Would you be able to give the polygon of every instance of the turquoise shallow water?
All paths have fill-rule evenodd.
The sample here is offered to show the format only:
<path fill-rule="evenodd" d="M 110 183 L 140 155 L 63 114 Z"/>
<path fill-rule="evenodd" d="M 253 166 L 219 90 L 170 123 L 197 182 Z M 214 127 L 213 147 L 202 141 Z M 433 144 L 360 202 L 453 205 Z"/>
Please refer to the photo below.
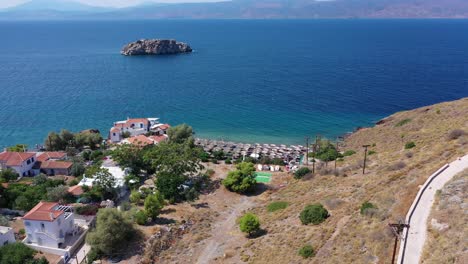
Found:
<path fill-rule="evenodd" d="M 304 136 L 318 133 L 333 138 L 361 126 L 366 126 L 394 112 L 468 96 L 468 33 L 468 20 L 312 20 L 308 21 L 262 20 L 255 21 L 233 20 L 165 20 L 158 21 L 64 22 L 0 22 L 0 147 L 20 143 L 34 144 L 42 142 L 48 131 L 64 128 L 75 130 L 98 128 L 105 134 L 114 121 L 132 117 L 161 117 L 162 121 L 174 124 L 185 122 L 194 126 L 198 136 L 250 142 L 302 143 Z M 193 54 L 159 57 L 124 57 L 118 54 L 123 44 L 141 38 L 172 38 L 189 43 L 195 50 Z"/>

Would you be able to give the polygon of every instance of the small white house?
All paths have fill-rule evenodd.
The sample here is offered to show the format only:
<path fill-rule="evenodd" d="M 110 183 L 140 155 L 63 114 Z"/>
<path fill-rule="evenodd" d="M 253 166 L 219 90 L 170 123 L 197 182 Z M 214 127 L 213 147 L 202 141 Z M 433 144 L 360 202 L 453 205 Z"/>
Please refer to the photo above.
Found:
<path fill-rule="evenodd" d="M 9 227 L 1 226 L 0 227 L 0 247 L 15 242 L 15 238 L 13 229 Z"/>
<path fill-rule="evenodd" d="M 34 172 L 32 169 L 36 161 L 36 154 L 29 152 L 13 152 L 5 151 L 0 154 L 0 169 L 7 169 L 9 168 L 14 170 L 21 176 L 34 176 Z"/>
<path fill-rule="evenodd" d="M 65 241 L 67 235 L 74 235 L 75 230 L 74 225 L 74 216 L 72 210 L 69 206 L 63 206 L 53 202 L 40 202 L 23 217 L 26 234 L 25 243 L 28 244 L 52 248 L 63 248 Z"/>
<path fill-rule="evenodd" d="M 114 177 L 115 182 L 114 187 L 117 191 L 119 198 L 124 196 L 125 195 L 127 191 L 127 187 L 125 183 L 125 178 L 128 174 L 128 170 L 127 169 L 123 170 L 119 167 L 115 166 L 101 166 L 101 168 L 106 169 L 108 170 L 110 174 Z M 83 179 L 79 182 L 78 186 L 85 186 L 92 187 L 96 180 L 95 175 L 84 175 Z"/>

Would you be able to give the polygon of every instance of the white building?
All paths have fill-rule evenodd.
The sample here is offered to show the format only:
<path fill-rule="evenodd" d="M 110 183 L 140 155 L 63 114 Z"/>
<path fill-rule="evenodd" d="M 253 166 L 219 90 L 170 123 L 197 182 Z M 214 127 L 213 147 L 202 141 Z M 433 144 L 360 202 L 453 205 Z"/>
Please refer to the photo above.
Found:
<path fill-rule="evenodd" d="M 51 248 L 64 248 L 66 237 L 75 235 L 76 230 L 74 224 L 74 217 L 71 208 L 67 206 L 63 206 L 53 202 L 40 202 L 23 217 L 26 234 L 25 243 L 28 244 Z"/>
<path fill-rule="evenodd" d="M 128 174 L 128 170 L 127 169 L 123 170 L 119 167 L 115 166 L 101 166 L 101 168 L 109 170 L 110 175 L 111 173 L 114 178 L 115 182 L 114 187 L 117 191 L 119 198 L 125 195 L 126 191 L 127 191 L 127 187 L 125 183 L 125 178 Z M 94 183 L 95 185 L 96 179 L 95 175 L 88 175 L 88 178 L 85 174 L 83 178 L 79 183 L 78 186 L 85 186 L 92 187 Z"/>
<path fill-rule="evenodd" d="M 110 130 L 109 138 L 113 143 L 120 142 L 123 138 L 123 133 L 127 133 L 131 136 L 143 135 L 149 132 L 151 127 L 159 123 L 159 118 L 134 118 L 132 119 L 128 118 L 127 120 L 115 122 L 113 127 Z"/>
<path fill-rule="evenodd" d="M 5 151 L 0 154 L 0 169 L 5 169 L 9 168 L 14 170 L 21 176 L 34 176 L 34 172 L 32 169 L 36 161 L 36 154 L 29 152 L 13 152 Z"/>
<path fill-rule="evenodd" d="M 0 227 L 0 247 L 4 245 L 10 244 L 15 242 L 15 238 L 13 229 L 9 227 L 1 226 Z"/>

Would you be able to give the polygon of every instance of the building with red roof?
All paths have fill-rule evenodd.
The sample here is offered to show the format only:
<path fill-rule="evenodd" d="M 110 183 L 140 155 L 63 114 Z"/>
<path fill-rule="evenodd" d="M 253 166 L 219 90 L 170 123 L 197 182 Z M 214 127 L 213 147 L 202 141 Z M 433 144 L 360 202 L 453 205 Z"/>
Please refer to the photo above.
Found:
<path fill-rule="evenodd" d="M 16 171 L 20 176 L 31 176 L 35 175 L 32 169 L 36 161 L 36 154 L 31 152 L 13 152 L 5 151 L 0 154 L 0 169 L 12 169 Z"/>
<path fill-rule="evenodd" d="M 26 234 L 25 243 L 29 245 L 34 245 L 53 248 L 63 248 L 63 244 L 65 243 L 66 236 L 73 235 L 75 226 L 74 225 L 74 216 L 71 207 L 52 202 L 40 202 L 26 214 L 23 218 Z"/>
<path fill-rule="evenodd" d="M 71 173 L 71 168 L 73 163 L 69 161 L 64 161 L 67 157 L 67 152 L 43 152 L 37 154 L 37 161 L 33 168 L 35 174 L 43 173 L 50 176 L 61 175 L 69 176 Z"/>
<path fill-rule="evenodd" d="M 134 136 L 143 135 L 149 132 L 152 126 L 159 123 L 158 118 L 128 118 L 127 120 L 115 122 L 109 133 L 109 140 L 114 143 L 117 143 L 124 139 L 124 134 L 129 134 L 130 136 Z"/>

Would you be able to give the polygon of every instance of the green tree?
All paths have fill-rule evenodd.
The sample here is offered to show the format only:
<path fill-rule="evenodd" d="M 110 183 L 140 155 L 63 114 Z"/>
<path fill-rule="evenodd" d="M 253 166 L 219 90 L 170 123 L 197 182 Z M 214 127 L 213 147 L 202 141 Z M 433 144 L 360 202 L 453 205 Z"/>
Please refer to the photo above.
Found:
<path fill-rule="evenodd" d="M 60 185 L 56 187 L 51 187 L 47 188 L 47 200 L 53 202 L 65 203 L 69 201 L 72 201 L 73 199 L 71 195 L 68 191 L 68 187 L 63 185 Z"/>
<path fill-rule="evenodd" d="M 137 190 L 133 190 L 131 193 L 129 198 L 132 203 L 136 204 L 140 204 L 141 202 L 142 197 L 141 193 Z"/>
<path fill-rule="evenodd" d="M 83 175 L 86 169 L 83 163 L 82 162 L 74 161 L 70 171 L 72 176 L 78 177 Z"/>
<path fill-rule="evenodd" d="M 149 149 L 145 154 L 144 159 L 150 164 L 152 169 L 156 172 L 156 186 L 163 196 L 171 202 L 176 202 L 184 199 L 182 184 L 192 177 L 196 176 L 203 168 L 200 158 L 200 149 L 192 146 L 189 142 L 179 143 L 163 142 Z"/>
<path fill-rule="evenodd" d="M 20 242 L 15 242 L 17 243 L 8 244 L 0 248 L 0 263 L 5 264 L 46 264 L 49 262 L 44 258 L 38 259 L 34 259 L 36 251 L 32 249 Z"/>
<path fill-rule="evenodd" d="M 98 210 L 96 228 L 87 235 L 86 242 L 94 249 L 106 255 L 110 256 L 123 250 L 128 246 L 130 240 L 135 237 L 136 231 L 132 223 L 128 217 L 126 217 L 124 213 L 114 208 L 106 208 Z"/>
<path fill-rule="evenodd" d="M 139 210 L 134 216 L 135 222 L 139 225 L 145 225 L 147 223 L 148 219 L 148 217 L 145 211 L 141 210 Z"/>
<path fill-rule="evenodd" d="M 158 175 L 155 183 L 157 188 L 161 193 L 165 197 L 172 203 L 182 201 L 184 198 L 183 194 L 183 189 L 182 185 L 189 179 L 187 176 L 178 174 L 173 174 L 165 172 L 158 173 Z"/>
<path fill-rule="evenodd" d="M 45 140 L 45 143 L 44 143 L 46 150 L 50 151 L 54 151 L 65 150 L 65 144 L 59 135 L 60 134 L 58 134 L 54 132 L 50 132 Z"/>
<path fill-rule="evenodd" d="M 115 191 L 114 187 L 116 183 L 114 176 L 110 173 L 108 169 L 99 167 L 91 167 L 86 171 L 86 175 L 89 175 L 89 177 L 93 177 L 95 179 L 93 188 L 95 188 L 102 194 L 102 198 L 105 199 L 108 197 L 112 197 L 115 193 Z"/>
<path fill-rule="evenodd" d="M 176 143 L 183 143 L 192 140 L 193 131 L 192 127 L 186 124 L 183 124 L 172 127 L 170 127 L 167 132 L 170 141 Z"/>
<path fill-rule="evenodd" d="M 331 141 L 327 140 L 320 140 L 319 143 L 319 147 L 316 153 L 315 154 L 315 158 L 326 162 L 335 160 L 336 159 L 342 157 L 341 153 L 338 152 L 335 146 Z"/>
<path fill-rule="evenodd" d="M 294 178 L 299 179 L 303 178 L 306 175 L 312 172 L 311 171 L 309 168 L 305 167 L 301 167 L 301 168 L 297 170 L 294 174 Z"/>
<path fill-rule="evenodd" d="M 307 205 L 304 210 L 300 213 L 300 219 L 302 223 L 306 225 L 311 223 L 315 225 L 322 223 L 329 215 L 328 211 L 320 204 L 313 204 L 311 205 Z"/>
<path fill-rule="evenodd" d="M 0 171 L 0 182 L 7 182 L 14 181 L 18 179 L 19 175 L 16 171 L 10 168 L 8 168 Z"/>
<path fill-rule="evenodd" d="M 11 146 L 7 148 L 7 151 L 12 152 L 24 152 L 28 149 L 28 145 L 24 144 L 16 144 L 15 146 Z"/>
<path fill-rule="evenodd" d="M 74 142 L 74 134 L 68 130 L 64 129 L 62 129 L 59 136 L 61 139 L 61 140 L 65 146 L 73 146 Z"/>
<path fill-rule="evenodd" d="M 251 213 L 248 213 L 246 214 L 240 218 L 239 225 L 240 223 L 240 230 L 245 233 L 248 233 L 249 237 L 254 233 L 260 230 L 260 222 L 257 216 L 256 215 Z"/>
<path fill-rule="evenodd" d="M 47 175 L 40 173 L 42 174 L 38 174 L 40 175 L 34 177 L 32 183 L 33 181 L 33 185 L 41 185 L 45 184 L 48 180 L 48 179 Z"/>
<path fill-rule="evenodd" d="M 157 191 L 155 194 L 148 195 L 145 200 L 144 205 L 146 214 L 153 219 L 155 219 L 159 214 L 161 210 L 164 206 L 164 199 L 162 195 Z"/>
<path fill-rule="evenodd" d="M 140 174 L 142 170 L 149 170 L 149 162 L 143 158 L 146 151 L 145 149 L 132 144 L 123 144 L 116 147 L 116 149 L 112 151 L 111 155 L 114 161 L 115 161 L 122 167 L 129 168 L 133 174 L 138 175 Z"/>
<path fill-rule="evenodd" d="M 257 182 L 255 178 L 255 169 L 254 164 L 250 163 L 243 162 L 235 166 L 237 170 L 229 172 L 227 178 L 222 181 L 223 184 L 228 190 L 240 193 L 244 193 L 253 190 L 255 187 Z"/>

